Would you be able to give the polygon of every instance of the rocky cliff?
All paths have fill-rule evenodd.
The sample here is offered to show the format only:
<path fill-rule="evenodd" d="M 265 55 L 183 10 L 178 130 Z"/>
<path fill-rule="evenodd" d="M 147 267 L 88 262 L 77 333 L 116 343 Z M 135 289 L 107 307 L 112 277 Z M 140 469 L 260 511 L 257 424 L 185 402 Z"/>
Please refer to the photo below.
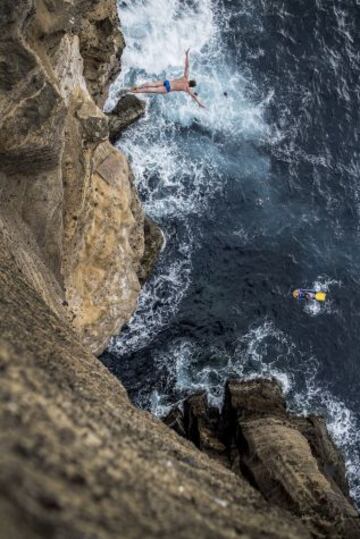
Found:
<path fill-rule="evenodd" d="M 286 405 L 281 389 L 276 381 L 266 380 L 243 381 L 233 380 L 227 383 L 222 411 L 208 405 L 206 394 L 201 393 L 188 398 L 184 403 L 183 410 L 174 409 L 164 421 L 182 436 L 192 441 L 198 448 L 248 482 L 271 504 L 284 508 L 301 519 L 313 537 L 360 537 L 360 518 L 350 501 L 344 462 L 329 436 L 324 420 L 318 417 L 297 417 L 287 412 Z"/>
<path fill-rule="evenodd" d="M 108 119 L 101 111 L 109 85 L 120 66 L 119 61 L 124 44 L 113 0 L 85 0 L 74 2 L 63 0 L 3 0 L 0 9 L 0 111 L 1 115 L 0 146 L 0 194 L 1 226 L 8 237 L 8 243 L 29 282 L 56 313 L 69 319 L 84 343 L 96 354 L 103 350 L 110 336 L 118 332 L 134 311 L 140 287 L 138 277 L 144 249 L 144 224 L 142 211 L 135 191 L 126 158 L 109 143 Z"/>
<path fill-rule="evenodd" d="M 289 417 L 278 390 L 265 384 L 262 388 L 229 383 L 223 414 L 208 410 L 204 397 L 185 404 L 185 417 L 175 413 L 175 421 L 187 441 L 161 422 L 132 406 L 122 386 L 91 353 L 102 351 L 110 335 L 118 330 L 134 310 L 140 286 L 153 265 L 153 254 L 162 242 L 155 224 L 144 220 L 126 158 L 109 143 L 109 120 L 101 111 L 108 87 L 118 68 L 124 42 L 118 27 L 115 0 L 2 0 L 0 7 L 0 455 L 0 539 L 20 539 L 193 538 L 258 538 L 359 537 L 358 516 L 348 500 L 343 467 L 321 421 Z"/>
<path fill-rule="evenodd" d="M 0 538 L 5 539 L 59 538 L 63 539 L 146 538 L 203 538 L 266 537 L 292 539 L 309 536 L 299 521 L 281 509 L 267 504 L 260 494 L 244 480 L 199 452 L 191 443 L 182 439 L 160 422 L 131 405 L 122 386 L 78 340 L 76 336 L 48 306 L 19 270 L 0 233 L 0 524 Z"/>

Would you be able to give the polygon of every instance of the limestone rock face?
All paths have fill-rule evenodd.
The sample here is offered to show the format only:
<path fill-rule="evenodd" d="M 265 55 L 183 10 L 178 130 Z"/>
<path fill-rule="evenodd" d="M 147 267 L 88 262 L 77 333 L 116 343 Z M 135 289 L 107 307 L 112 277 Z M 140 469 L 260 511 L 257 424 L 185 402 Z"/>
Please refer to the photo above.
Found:
<path fill-rule="evenodd" d="M 246 480 L 263 495 L 264 499 L 289 511 L 302 520 L 314 537 L 349 538 L 360 537 L 360 517 L 349 500 L 343 459 L 335 447 L 327 432 L 325 422 L 320 418 L 314 417 L 304 418 L 291 416 L 287 411 L 281 390 L 276 382 L 267 380 L 244 382 L 234 380 L 227 383 L 222 414 L 208 406 L 205 394 L 196 395 L 187 399 L 184 404 L 184 411 L 172 411 L 165 421 L 207 454 Z"/>
<path fill-rule="evenodd" d="M 66 305 L 67 317 L 92 352 L 101 353 L 111 335 L 118 332 L 134 311 L 140 287 L 137 275 L 144 248 L 144 218 L 132 181 L 131 172 L 124 156 L 110 144 L 107 118 L 97 106 L 103 104 L 110 83 L 119 67 L 119 60 L 124 44 L 118 25 L 115 0 L 81 0 L 75 3 L 64 0 L 24 0 L 20 3 L 2 0 L 0 11 L 0 213 L 6 221 L 8 230 L 16 231 L 29 260 L 35 250 L 43 268 L 48 270 L 46 291 L 43 282 L 30 281 L 58 315 L 62 304 Z"/>
<path fill-rule="evenodd" d="M 198 451 L 191 443 L 179 437 L 159 421 L 132 406 L 122 386 L 80 342 L 70 327 L 49 308 L 21 270 L 21 263 L 8 249 L 8 243 L 0 227 L 0 536 L 5 539 L 66 539 L 104 539 L 163 538 L 186 539 L 256 538 L 302 539 L 310 537 L 300 522 L 281 509 L 271 506 L 244 480 Z"/>
<path fill-rule="evenodd" d="M 123 50 L 125 46 L 124 38 L 119 30 L 119 23 L 115 4 L 114 0 L 82 0 L 78 2 L 73 3 L 78 4 L 76 8 L 81 16 L 80 47 L 80 51 L 84 61 L 84 73 L 90 93 L 99 107 L 103 107 L 107 96 L 109 85 L 114 80 L 120 69 L 120 61 Z"/>

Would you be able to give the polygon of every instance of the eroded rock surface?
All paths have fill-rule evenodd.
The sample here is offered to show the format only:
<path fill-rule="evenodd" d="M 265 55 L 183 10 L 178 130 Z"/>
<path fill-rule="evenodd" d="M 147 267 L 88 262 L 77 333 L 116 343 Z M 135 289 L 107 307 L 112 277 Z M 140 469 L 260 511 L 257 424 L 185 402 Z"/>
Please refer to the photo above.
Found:
<path fill-rule="evenodd" d="M 129 403 L 125 390 L 100 362 L 81 345 L 73 331 L 46 304 L 24 276 L 16 259 L 9 251 L 0 228 L 0 537 L 5 539 L 44 538 L 64 539 L 151 538 L 261 538 L 297 539 L 310 537 L 300 522 L 281 509 L 271 506 L 244 480 L 198 451 L 192 444 L 181 438 L 149 414 L 136 409 Z"/>
<path fill-rule="evenodd" d="M 119 67 L 119 60 L 124 44 L 117 17 L 115 0 L 83 0 L 76 2 L 61 0 L 25 0 L 19 3 L 8 0 L 2 0 L 0 11 L 0 212 L 6 220 L 8 230 L 14 230 L 22 242 L 22 251 L 29 261 L 35 250 L 48 275 L 37 282 L 29 279 L 45 300 L 59 314 L 61 304 L 66 306 L 67 314 L 84 342 L 97 354 L 103 350 L 110 336 L 118 332 L 134 311 L 140 288 L 138 273 L 144 250 L 144 217 L 132 181 L 128 163 L 124 156 L 109 143 L 108 119 L 97 106 L 104 103 L 108 87 Z M 48 284 L 44 290 L 44 278 Z"/>
<path fill-rule="evenodd" d="M 323 419 L 316 417 L 301 418 L 288 414 L 280 386 L 274 381 L 260 380 L 245 382 L 234 380 L 227 383 L 224 404 L 222 412 L 208 406 L 206 395 L 202 393 L 188 398 L 185 402 L 183 412 L 175 409 L 164 421 L 179 433 L 192 441 L 197 447 L 247 481 L 263 495 L 264 499 L 289 511 L 302 520 L 314 537 L 349 538 L 360 537 L 360 517 L 350 502 L 343 459 L 329 436 Z"/>

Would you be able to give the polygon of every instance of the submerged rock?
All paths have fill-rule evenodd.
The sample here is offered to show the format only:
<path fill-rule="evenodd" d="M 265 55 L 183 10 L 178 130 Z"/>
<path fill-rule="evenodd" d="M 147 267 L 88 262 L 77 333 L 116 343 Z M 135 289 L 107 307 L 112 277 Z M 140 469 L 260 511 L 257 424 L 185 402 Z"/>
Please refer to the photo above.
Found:
<path fill-rule="evenodd" d="M 110 138 L 112 142 L 116 141 L 124 130 L 145 114 L 145 103 L 136 97 L 135 95 L 127 94 L 120 99 L 115 107 L 108 115 L 109 120 Z"/>
<path fill-rule="evenodd" d="M 163 248 L 165 241 L 163 233 L 160 227 L 152 219 L 145 215 L 144 226 L 145 243 L 144 250 L 144 254 L 141 260 L 140 269 L 138 275 L 141 284 L 145 283 L 152 273 L 159 257 L 160 252 Z"/>
<path fill-rule="evenodd" d="M 288 414 L 280 386 L 274 381 L 266 380 L 247 381 L 231 380 L 226 384 L 224 404 L 221 412 L 208 406 L 205 393 L 185 399 L 183 411 L 173 412 L 165 419 L 165 423 L 190 440 L 200 449 L 246 480 L 261 493 L 266 500 L 289 511 L 302 520 L 314 537 L 351 538 L 360 537 L 360 522 L 358 513 L 351 504 L 343 459 L 328 434 L 325 423 L 321 418 L 309 417 L 298 417 Z"/>

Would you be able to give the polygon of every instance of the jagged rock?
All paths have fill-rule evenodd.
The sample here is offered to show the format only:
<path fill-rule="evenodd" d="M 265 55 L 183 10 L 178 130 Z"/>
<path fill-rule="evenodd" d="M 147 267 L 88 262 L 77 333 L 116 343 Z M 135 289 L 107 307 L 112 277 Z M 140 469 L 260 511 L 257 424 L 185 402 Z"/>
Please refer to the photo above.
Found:
<path fill-rule="evenodd" d="M 227 450 L 224 444 L 220 439 L 218 431 L 219 421 L 219 413 L 217 409 L 208 406 L 206 393 L 202 393 L 189 397 L 184 404 L 184 424 L 187 436 L 200 450 L 205 452 L 206 454 L 224 464 L 228 461 L 226 454 Z"/>
<path fill-rule="evenodd" d="M 220 433 L 218 432 L 219 420 L 219 411 L 215 408 L 208 407 L 207 397 L 205 391 L 201 393 L 191 396 L 184 401 L 183 410 L 179 408 L 173 408 L 163 420 L 165 424 L 174 430 L 183 437 L 189 440 L 202 451 L 225 466 L 229 467 L 229 462 L 226 454 L 227 449 L 220 439 Z"/>
<path fill-rule="evenodd" d="M 71 328 L 49 308 L 21 272 L 21 262 L 10 253 L 0 227 L 0 536 L 5 539 L 70 539 L 122 539 L 171 537 L 175 539 L 229 539 L 237 537 L 252 538 L 303 539 L 310 538 L 301 523 L 282 510 L 270 505 L 244 481 L 209 458 L 149 414 L 136 409 L 131 405 L 123 388 L 102 364 L 81 345 Z"/>
<path fill-rule="evenodd" d="M 81 22 L 81 29 L 79 34 L 80 40 L 80 51 L 84 61 L 84 74 L 89 91 L 98 106 L 102 108 L 106 100 L 110 83 L 113 82 L 120 70 L 121 65 L 120 62 L 125 43 L 123 36 L 120 30 L 120 23 L 117 14 L 117 10 L 114 4 L 114 0 L 91 0 L 91 2 L 82 0 L 77 8 L 82 17 Z"/>
<path fill-rule="evenodd" d="M 141 260 L 138 276 L 141 284 L 144 284 L 147 279 L 149 278 L 153 271 L 156 263 L 159 257 L 159 255 L 164 245 L 164 236 L 159 226 L 151 219 L 147 216 L 145 216 L 144 225 L 144 238 L 145 236 L 144 254 Z"/>
<path fill-rule="evenodd" d="M 42 262 L 42 279 L 35 279 L 36 270 L 25 272 L 30 282 L 57 313 L 61 313 L 60 304 L 67 303 L 66 316 L 73 321 L 73 326 L 86 344 L 96 353 L 103 351 L 111 335 L 118 333 L 123 324 L 128 321 L 136 307 L 140 284 L 137 276 L 144 251 L 144 220 L 140 203 L 133 185 L 131 173 L 126 158 L 109 143 L 108 119 L 97 106 L 103 104 L 109 84 L 120 67 L 119 60 L 124 44 L 119 28 L 115 0 L 82 0 L 78 2 L 63 0 L 24 0 L 21 4 L 5 0 L 0 5 L 0 210 L 10 235 L 26 239 L 21 246 L 22 257 L 30 260 L 34 251 Z"/>
<path fill-rule="evenodd" d="M 324 418 L 312 415 L 305 418 L 299 417 L 292 418 L 296 423 L 297 427 L 307 439 L 320 468 L 329 480 L 333 480 L 342 491 L 345 496 L 349 496 L 349 487 L 346 478 L 346 474 L 345 463 L 339 451 L 332 440 L 329 436 Z"/>
<path fill-rule="evenodd" d="M 122 97 L 118 102 L 114 109 L 108 114 L 110 134 L 110 139 L 113 143 L 117 140 L 123 131 L 137 120 L 145 114 L 145 103 L 139 99 L 134 95 L 129 94 Z"/>
<path fill-rule="evenodd" d="M 226 394 L 227 407 L 235 419 L 234 425 L 237 444 L 240 449 L 241 470 L 246 469 L 248 475 L 266 499 L 287 509 L 302 518 L 309 527 L 313 535 L 319 537 L 360 537 L 360 522 L 356 512 L 334 481 L 330 481 L 320 470 L 316 459 L 312 453 L 309 443 L 291 419 L 283 415 L 279 401 L 279 388 L 275 382 L 263 382 L 256 381 L 247 383 L 231 382 L 227 385 Z M 247 403 L 243 409 L 244 401 L 251 401 L 253 409 L 252 415 Z M 260 391 L 260 397 L 258 401 L 259 388 L 265 385 L 265 391 Z M 275 405 L 272 413 L 272 387 Z"/>
<path fill-rule="evenodd" d="M 293 416 L 287 412 L 284 398 L 280 386 L 273 380 L 258 380 L 246 382 L 231 380 L 226 384 L 224 404 L 221 414 L 208 406 L 206 395 L 202 394 L 187 398 L 184 403 L 184 414 L 172 412 L 165 422 L 191 441 L 209 456 L 235 472 L 260 492 L 266 500 L 287 510 L 303 520 L 313 537 L 346 538 L 360 538 L 360 518 L 350 501 L 343 460 L 330 438 L 324 420 L 313 417 L 305 418 Z M 171 420 L 171 415 L 177 419 Z"/>
<path fill-rule="evenodd" d="M 171 409 L 167 416 L 162 421 L 170 428 L 176 432 L 182 437 L 190 439 L 187 434 L 184 423 L 184 415 L 183 411 L 176 407 Z"/>

